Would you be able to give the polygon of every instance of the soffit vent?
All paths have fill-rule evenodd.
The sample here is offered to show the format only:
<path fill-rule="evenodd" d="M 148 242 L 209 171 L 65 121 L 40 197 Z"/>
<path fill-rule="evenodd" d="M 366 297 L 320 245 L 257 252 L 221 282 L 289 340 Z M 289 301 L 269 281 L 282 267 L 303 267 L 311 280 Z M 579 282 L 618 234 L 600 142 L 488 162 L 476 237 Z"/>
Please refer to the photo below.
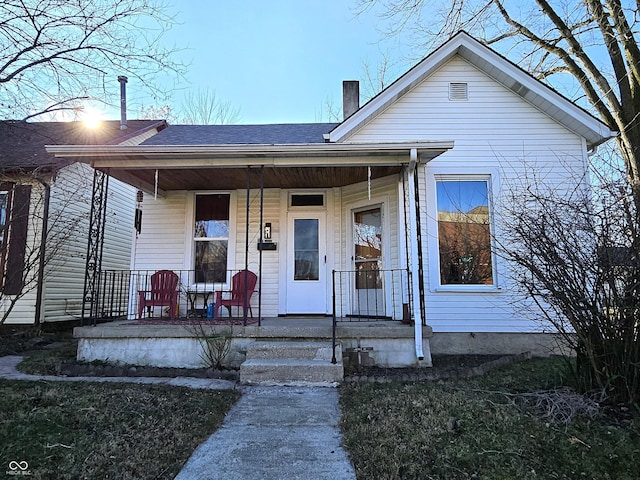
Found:
<path fill-rule="evenodd" d="M 449 85 L 449 100 L 454 101 L 468 101 L 468 84 L 465 82 L 450 82 Z"/>

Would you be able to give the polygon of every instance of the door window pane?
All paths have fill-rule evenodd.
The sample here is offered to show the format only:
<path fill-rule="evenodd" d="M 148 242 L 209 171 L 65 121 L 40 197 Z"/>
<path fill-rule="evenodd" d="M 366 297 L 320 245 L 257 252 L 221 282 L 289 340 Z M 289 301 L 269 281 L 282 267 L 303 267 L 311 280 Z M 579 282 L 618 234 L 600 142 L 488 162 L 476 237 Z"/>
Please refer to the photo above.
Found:
<path fill-rule="evenodd" d="M 354 237 L 355 257 L 356 279 L 356 289 L 378 289 L 382 288 L 382 281 L 379 271 L 379 264 L 381 260 L 382 252 L 382 234 L 381 211 L 380 207 L 368 210 L 354 213 Z"/>
<path fill-rule="evenodd" d="M 319 280 L 319 219 L 294 219 L 294 280 Z"/>
<path fill-rule="evenodd" d="M 440 181 L 436 182 L 437 196 L 437 210 L 440 275 L 441 285 L 461 284 L 476 284 L 493 285 L 493 280 L 488 192 L 488 185 L 486 181 L 468 181 Z"/>

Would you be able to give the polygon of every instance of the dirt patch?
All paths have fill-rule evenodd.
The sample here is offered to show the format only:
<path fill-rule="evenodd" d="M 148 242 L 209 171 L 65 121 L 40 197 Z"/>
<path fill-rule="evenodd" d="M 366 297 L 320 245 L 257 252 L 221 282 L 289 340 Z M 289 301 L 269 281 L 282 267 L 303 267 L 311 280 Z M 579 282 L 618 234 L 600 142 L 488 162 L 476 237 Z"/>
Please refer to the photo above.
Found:
<path fill-rule="evenodd" d="M 436 355 L 432 357 L 433 367 L 411 368 L 403 368 L 358 367 L 345 370 L 345 381 L 358 382 L 388 382 L 393 381 L 408 382 L 457 378 L 466 378 L 483 375 L 493 369 L 531 358 L 529 353 L 504 356 L 500 355 Z"/>
<path fill-rule="evenodd" d="M 210 378 L 233 380 L 237 380 L 239 376 L 239 371 L 228 369 L 224 370 L 214 369 L 195 369 L 162 367 L 142 366 L 118 365 L 69 362 L 64 362 L 60 368 L 60 374 L 67 376 L 95 376 L 118 377 L 166 377 L 170 378 L 181 377 Z"/>

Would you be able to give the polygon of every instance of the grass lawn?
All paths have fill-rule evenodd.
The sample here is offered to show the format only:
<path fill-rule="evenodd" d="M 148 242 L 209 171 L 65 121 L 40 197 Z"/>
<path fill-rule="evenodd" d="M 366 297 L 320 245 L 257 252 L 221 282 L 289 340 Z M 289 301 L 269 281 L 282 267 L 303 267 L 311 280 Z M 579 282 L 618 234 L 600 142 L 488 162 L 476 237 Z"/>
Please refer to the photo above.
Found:
<path fill-rule="evenodd" d="M 6 470 L 10 462 L 28 462 L 28 468 L 33 479 L 172 479 L 197 446 L 220 426 L 227 411 L 240 395 L 235 391 L 208 391 L 174 387 L 125 384 L 104 384 L 49 382 L 32 382 L 0 380 L 0 470 Z"/>
<path fill-rule="evenodd" d="M 540 391 L 567 385 L 563 375 L 563 362 L 558 359 L 534 359 L 509 366 L 472 379 L 417 383 L 352 383 L 341 386 L 342 427 L 346 446 L 355 465 L 358 479 L 614 479 L 640 479 L 640 413 L 618 408 L 612 409 L 601 408 L 596 416 L 579 415 L 569 425 L 553 421 L 531 408 L 524 408 L 515 393 Z"/>

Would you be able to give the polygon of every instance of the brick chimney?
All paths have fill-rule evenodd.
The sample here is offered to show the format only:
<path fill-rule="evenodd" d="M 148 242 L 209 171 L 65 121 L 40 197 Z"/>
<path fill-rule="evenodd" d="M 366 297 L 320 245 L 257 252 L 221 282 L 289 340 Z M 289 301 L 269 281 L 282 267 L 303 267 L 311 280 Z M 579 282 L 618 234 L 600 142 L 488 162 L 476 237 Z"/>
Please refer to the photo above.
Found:
<path fill-rule="evenodd" d="M 343 120 L 345 120 L 359 109 L 359 81 L 355 80 L 344 80 L 343 83 Z"/>

